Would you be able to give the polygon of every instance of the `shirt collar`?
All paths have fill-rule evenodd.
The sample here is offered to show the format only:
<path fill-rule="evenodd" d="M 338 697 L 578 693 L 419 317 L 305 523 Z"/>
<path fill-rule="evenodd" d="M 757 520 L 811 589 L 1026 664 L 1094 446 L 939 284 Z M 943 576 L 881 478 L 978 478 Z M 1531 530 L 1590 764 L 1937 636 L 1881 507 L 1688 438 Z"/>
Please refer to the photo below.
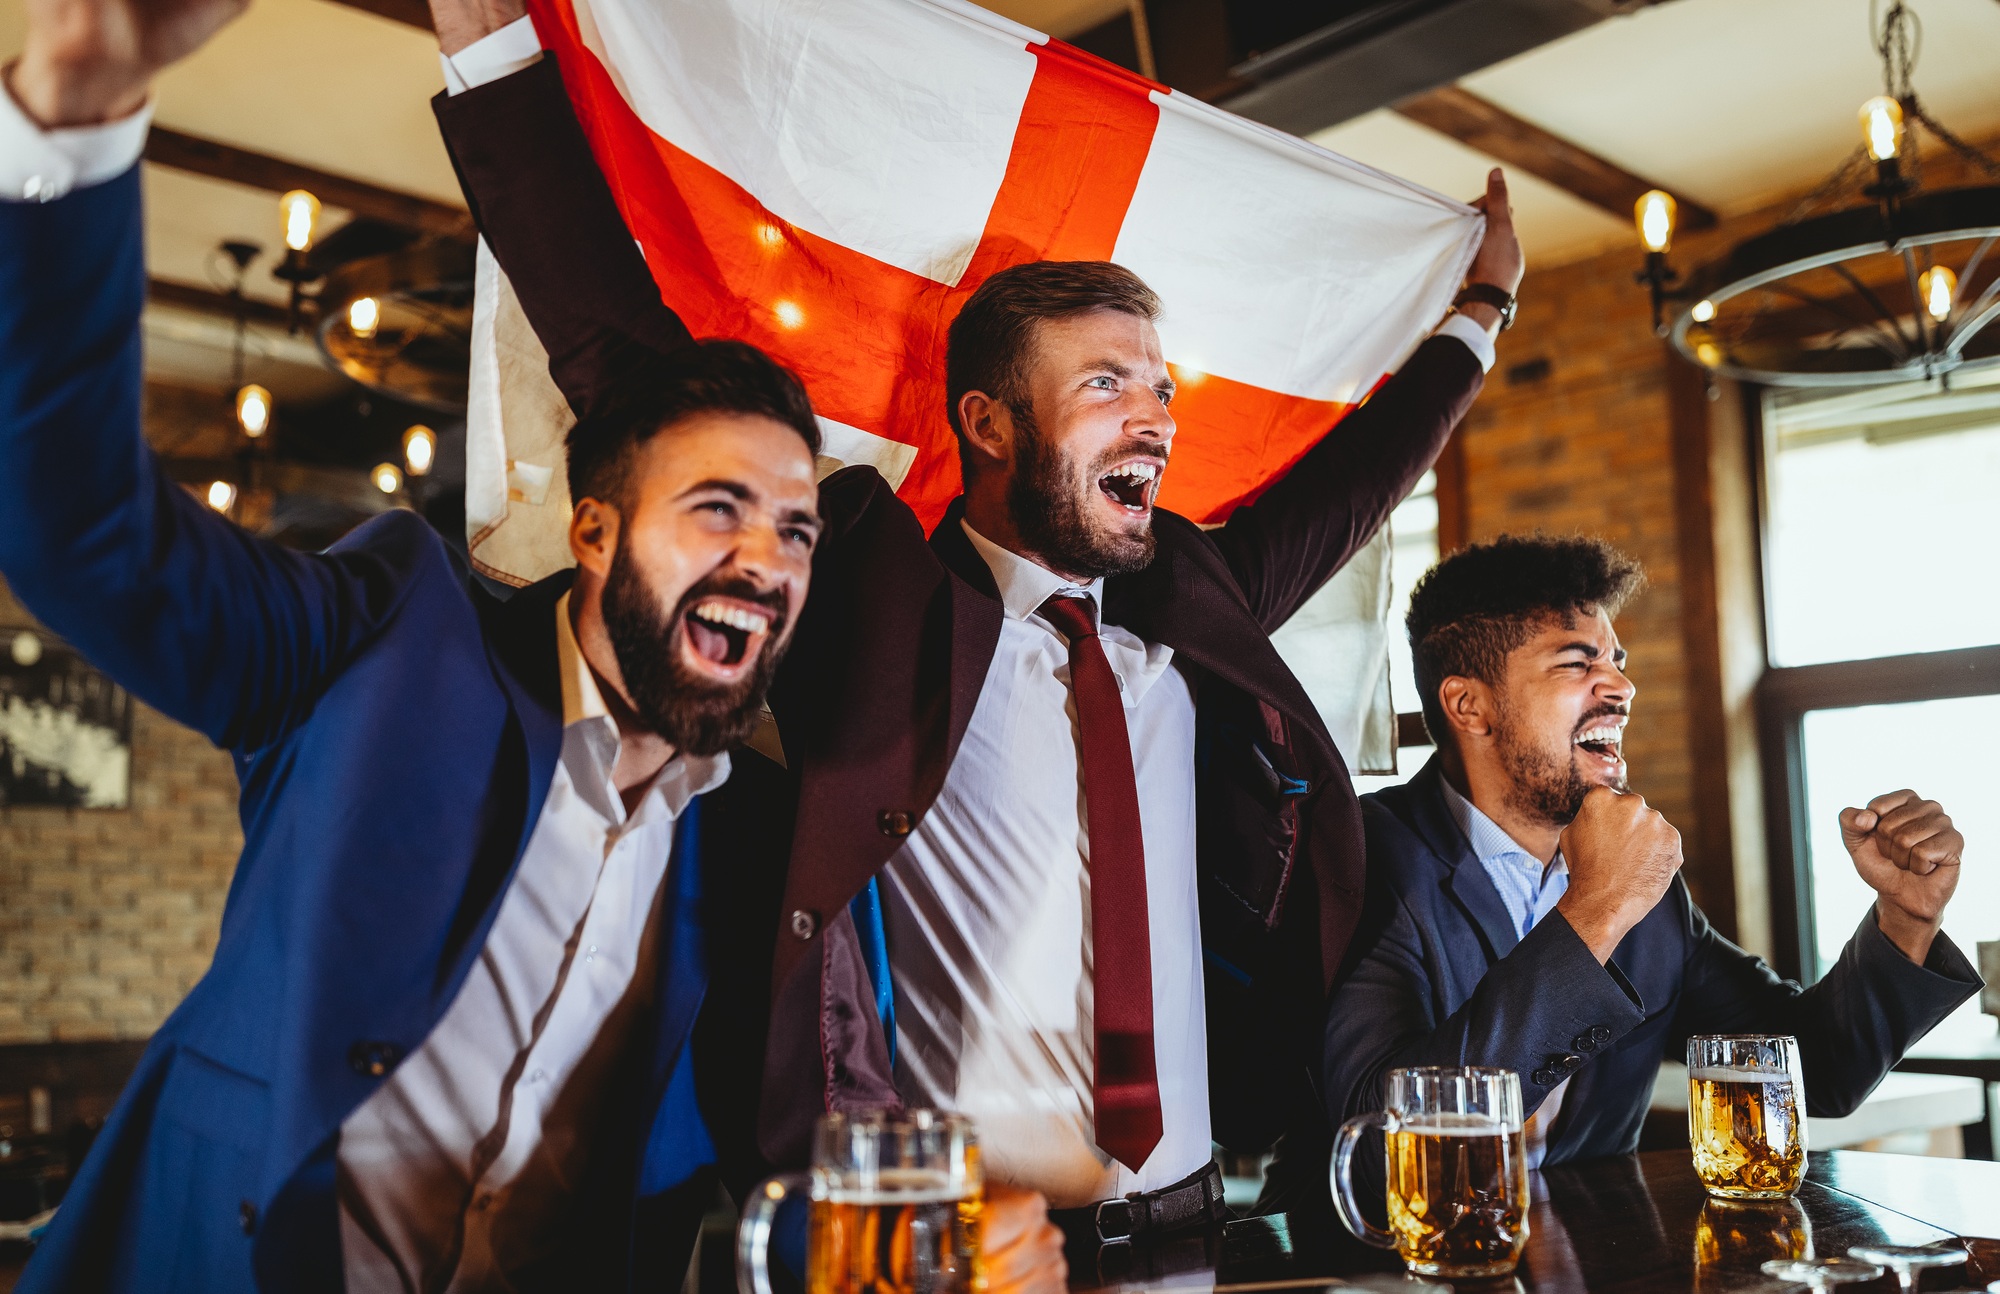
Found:
<path fill-rule="evenodd" d="M 992 573 L 1007 615 L 1018 620 L 1024 620 L 1036 613 L 1043 603 L 1059 592 L 1082 590 L 1091 596 L 1096 608 L 1093 614 L 1101 621 L 1103 578 L 1079 587 L 1027 558 L 999 546 L 977 532 L 967 521 L 960 520 L 965 533 Z"/>
<path fill-rule="evenodd" d="M 1456 790 L 1447 777 L 1439 777 L 1447 808 L 1482 864 L 1487 865 L 1503 860 L 1518 865 L 1524 862 L 1542 870 L 1541 861 L 1517 842 L 1499 825 Z M 1559 852 L 1546 870 L 1549 875 L 1566 868 Z"/>
<path fill-rule="evenodd" d="M 611 719 L 593 674 L 582 654 L 574 633 L 570 611 L 570 593 L 565 591 L 556 605 L 556 623 L 564 728 L 589 719 Z"/>

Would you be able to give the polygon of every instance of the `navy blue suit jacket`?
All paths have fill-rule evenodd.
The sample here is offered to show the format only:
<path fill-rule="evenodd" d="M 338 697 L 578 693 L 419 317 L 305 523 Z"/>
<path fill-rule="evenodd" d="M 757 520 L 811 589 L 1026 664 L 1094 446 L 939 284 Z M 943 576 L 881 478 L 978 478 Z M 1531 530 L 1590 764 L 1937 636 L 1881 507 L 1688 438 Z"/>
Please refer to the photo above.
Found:
<path fill-rule="evenodd" d="M 1362 797 L 1369 863 L 1369 896 L 1351 968 L 1329 1002 L 1324 1051 L 1325 1099 L 1332 1122 L 1382 1108 L 1382 1077 L 1391 1067 L 1481 1064 L 1517 1070 L 1529 1113 L 1565 1078 L 1572 1080 L 1548 1140 L 1545 1164 L 1634 1151 L 1660 1062 L 1683 1059 L 1689 1035 L 1711 1033 L 1795 1034 L 1800 1041 L 1809 1113 L 1841 1117 L 1857 1107 L 1907 1048 L 1980 987 L 1979 977 L 1953 943 L 1940 932 L 1923 967 L 1913 963 L 1878 930 L 1871 909 L 1829 973 L 1809 989 L 1785 979 L 1713 930 L 1679 878 L 1601 966 L 1558 909 L 1518 939 L 1501 897 L 1445 805 L 1439 762 L 1434 758 L 1409 784 Z"/>
<path fill-rule="evenodd" d="M 0 572 L 33 613 L 134 694 L 234 754 L 245 839 L 211 968 L 155 1036 L 22 1280 L 22 1291 L 340 1289 L 334 1157 L 341 1123 L 431 1031 L 471 966 L 538 815 L 559 754 L 561 719 L 553 610 L 567 578 L 551 579 L 503 603 L 474 587 L 438 536 L 408 511 L 382 515 L 324 554 L 300 554 L 257 540 L 204 507 L 165 475 L 140 436 L 140 312 L 146 294 L 137 170 L 47 205 L 0 203 Z M 591 1289 L 678 1283 L 707 1185 L 686 1178 L 694 1090 L 683 1047 L 704 988 L 698 867 L 675 864 L 654 1012 L 616 1086 L 568 1255 L 549 1284 Z M 694 810 L 682 821 L 676 860 L 696 858 Z"/>

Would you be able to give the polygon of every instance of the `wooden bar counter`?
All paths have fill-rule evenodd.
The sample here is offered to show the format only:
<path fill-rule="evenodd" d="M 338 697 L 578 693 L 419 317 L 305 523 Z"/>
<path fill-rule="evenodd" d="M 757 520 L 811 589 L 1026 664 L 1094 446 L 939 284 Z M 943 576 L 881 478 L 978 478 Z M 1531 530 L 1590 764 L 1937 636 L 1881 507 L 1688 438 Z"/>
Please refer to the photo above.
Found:
<path fill-rule="evenodd" d="M 1452 1283 L 1457 1291 L 1648 1294 L 1691 1291 L 1772 1294 L 1795 1288 L 1761 1275 L 1759 1265 L 1771 1257 L 1840 1255 L 1859 1244 L 1925 1245 L 1955 1237 L 1966 1239 L 1973 1262 L 1925 1274 L 1923 1291 L 1982 1290 L 2000 1275 L 2000 1164 L 1839 1151 L 1812 1153 L 1806 1182 L 1791 1201 L 1766 1204 L 1709 1200 L 1694 1174 L 1687 1150 L 1653 1152 L 1552 1168 L 1537 1178 L 1528 1250 L 1515 1277 Z M 1182 1294 L 1264 1294 L 1268 1291 L 1325 1289 L 1334 1294 L 1349 1281 L 1369 1289 L 1395 1289 L 1400 1268 L 1392 1254 L 1366 1248 L 1348 1236 L 1338 1223 L 1283 1216 L 1234 1222 L 1217 1238 L 1183 1242 L 1127 1264 L 1113 1251 L 1095 1262 L 1072 1255 L 1073 1290 L 1157 1289 Z M 1856 1294 L 1897 1289 L 1893 1275 L 1878 1281 L 1837 1287 Z"/>

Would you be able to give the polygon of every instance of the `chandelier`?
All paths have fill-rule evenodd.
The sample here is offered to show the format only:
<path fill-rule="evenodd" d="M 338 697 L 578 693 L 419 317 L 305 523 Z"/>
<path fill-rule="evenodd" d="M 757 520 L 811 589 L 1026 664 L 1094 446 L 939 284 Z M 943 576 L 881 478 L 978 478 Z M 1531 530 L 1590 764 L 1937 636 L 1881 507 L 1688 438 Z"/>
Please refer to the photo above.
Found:
<path fill-rule="evenodd" d="M 1921 23 L 1903 0 L 1894 0 L 1876 27 L 1876 49 L 1882 60 L 1884 92 L 1860 105 L 1861 143 L 1829 178 L 1797 204 L 1781 223 L 1681 278 L 1667 263 L 1677 215 L 1672 195 L 1651 190 L 1636 203 L 1635 222 L 1648 258 L 1637 279 L 1650 288 L 1655 329 L 1690 361 L 1720 376 L 1780 387 L 1860 386 L 1900 380 L 1939 378 L 2000 363 L 2000 185 L 1922 191 L 1923 134 L 1984 175 L 2000 181 L 2000 162 L 1964 142 L 1934 118 L 1916 94 L 1911 78 L 1921 45 Z"/>

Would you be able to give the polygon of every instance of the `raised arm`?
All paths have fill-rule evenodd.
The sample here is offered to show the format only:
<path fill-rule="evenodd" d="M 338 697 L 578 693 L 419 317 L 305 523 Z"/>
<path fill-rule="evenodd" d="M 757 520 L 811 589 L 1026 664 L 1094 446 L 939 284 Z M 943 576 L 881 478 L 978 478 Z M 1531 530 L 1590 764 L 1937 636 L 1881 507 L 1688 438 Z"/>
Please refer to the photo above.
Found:
<path fill-rule="evenodd" d="M 1938 925 L 1956 882 L 1965 842 L 1939 804 L 1902 790 L 1841 814 L 1842 837 L 1859 874 L 1879 895 L 1827 975 L 1805 990 L 1715 932 L 1690 904 L 1690 952 L 1674 1047 L 1695 1033 L 1765 1033 L 1797 1036 L 1807 1075 L 1807 1101 L 1811 1114 L 1833 1117 L 1845 1116 L 1861 1103 L 1906 1050 L 1981 986 L 1979 975 Z"/>
<path fill-rule="evenodd" d="M 140 315 L 146 294 L 138 158 L 145 132 L 143 106 L 152 73 L 196 47 L 241 8 L 236 0 L 31 0 L 28 45 L 0 100 L 0 173 L 23 172 L 29 181 L 63 172 L 64 156 L 94 155 L 65 175 L 81 186 L 54 201 L 0 201 L 0 572 L 31 611 L 135 695 L 229 748 L 256 748 L 305 711 L 328 674 L 390 611 L 405 580 L 376 557 L 310 557 L 258 541 L 200 504 L 166 476 L 141 437 Z"/>
<path fill-rule="evenodd" d="M 545 55 L 522 69 L 435 99 L 434 108 L 469 206 L 550 358 L 550 374 L 578 413 L 588 409 L 636 349 L 668 352 L 693 340 L 684 324 L 664 303 L 582 132 L 553 58 Z M 442 48 L 455 64 L 476 65 L 481 44 L 523 39 L 532 29 L 513 0 L 434 0 L 432 8 Z"/>
<path fill-rule="evenodd" d="M 1435 460 L 1483 385 L 1482 363 L 1466 340 L 1441 334 L 1422 343 L 1397 374 L 1325 436 L 1255 502 L 1238 509 L 1214 535 L 1251 606 L 1268 631 L 1284 623 L 1375 534 Z M 1519 285 L 1523 264 L 1501 173 L 1495 169 L 1479 206 L 1488 214 L 1487 230 L 1467 281 L 1498 287 L 1511 295 Z M 1492 306 L 1474 301 L 1462 307 L 1462 317 L 1487 330 L 1498 328 L 1499 312 Z"/>

